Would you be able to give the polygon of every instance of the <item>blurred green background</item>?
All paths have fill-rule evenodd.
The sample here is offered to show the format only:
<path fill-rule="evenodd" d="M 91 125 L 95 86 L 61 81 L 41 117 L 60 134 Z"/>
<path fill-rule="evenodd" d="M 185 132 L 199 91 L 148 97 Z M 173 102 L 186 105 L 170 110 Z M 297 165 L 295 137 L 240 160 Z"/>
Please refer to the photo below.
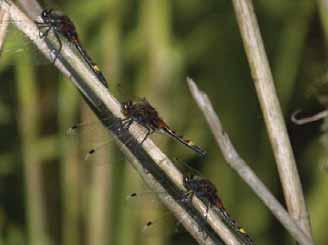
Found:
<path fill-rule="evenodd" d="M 201 159 L 188 149 L 162 135 L 151 136 L 169 157 L 175 157 L 195 167 L 215 183 L 228 211 L 245 228 L 258 244 L 292 244 L 290 237 L 268 210 L 237 175 L 225 164 L 202 115 L 190 95 L 185 80 L 186 76 L 192 77 L 209 96 L 227 131 L 240 154 L 282 203 L 283 199 L 280 183 L 239 33 L 231 1 L 205 0 L 144 0 L 140 1 L 114 0 L 80 1 L 73 0 L 42 3 L 44 7 L 60 9 L 72 18 L 77 27 L 82 43 L 102 69 L 110 82 L 110 90 L 121 99 L 131 96 L 147 97 L 167 122 L 181 134 L 192 139 L 208 151 L 208 157 Z M 132 201 L 126 201 L 127 193 L 147 191 L 139 176 L 129 165 L 117 147 L 111 141 L 86 162 L 83 158 L 89 149 L 110 139 L 106 138 L 100 124 L 94 123 L 75 136 L 66 136 L 66 130 L 77 122 L 87 122 L 95 119 L 71 83 L 52 66 L 37 66 L 30 49 L 26 49 L 24 56 L 4 51 L 1 57 L 0 74 L 0 244 L 62 244 L 66 245 L 89 244 L 127 245 L 132 244 L 196 244 L 187 233 L 176 230 L 176 222 L 150 193 Z M 295 153 L 308 206 L 316 244 L 328 244 L 326 228 L 328 224 L 328 193 L 326 189 L 328 182 L 328 147 L 327 122 L 320 122 L 302 126 L 295 126 L 289 121 L 290 113 L 299 108 L 312 114 L 324 108 L 326 103 L 327 77 L 328 3 L 324 0 L 313 1 L 307 0 L 255 0 L 255 8 Z M 152 228 L 142 233 L 143 226 L 149 220 L 158 220 Z"/>

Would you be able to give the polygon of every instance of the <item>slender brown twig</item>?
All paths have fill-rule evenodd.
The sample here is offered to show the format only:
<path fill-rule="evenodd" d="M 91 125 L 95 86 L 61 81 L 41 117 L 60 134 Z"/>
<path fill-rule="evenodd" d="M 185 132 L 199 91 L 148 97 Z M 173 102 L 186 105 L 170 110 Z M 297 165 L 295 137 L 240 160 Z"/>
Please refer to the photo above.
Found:
<path fill-rule="evenodd" d="M 297 169 L 295 160 L 282 113 L 274 85 L 274 83 L 269 64 L 264 47 L 252 2 L 251 0 L 232 0 L 239 27 L 246 52 L 255 86 L 264 117 L 265 122 L 275 158 L 288 210 L 294 220 L 296 220 L 310 238 L 312 240 L 311 230 L 308 213 L 304 197 L 300 179 Z"/>
<path fill-rule="evenodd" d="M 252 189 L 256 194 L 264 203 L 281 223 L 290 233 L 296 240 L 302 244 L 311 244 L 311 240 L 292 219 L 280 203 L 276 199 L 247 164 L 238 154 L 228 136 L 224 130 L 218 116 L 215 112 L 210 101 L 205 93 L 199 90 L 192 79 L 188 78 L 187 81 L 191 92 L 200 109 L 201 109 L 209 125 L 217 143 L 226 161 L 241 177 Z"/>

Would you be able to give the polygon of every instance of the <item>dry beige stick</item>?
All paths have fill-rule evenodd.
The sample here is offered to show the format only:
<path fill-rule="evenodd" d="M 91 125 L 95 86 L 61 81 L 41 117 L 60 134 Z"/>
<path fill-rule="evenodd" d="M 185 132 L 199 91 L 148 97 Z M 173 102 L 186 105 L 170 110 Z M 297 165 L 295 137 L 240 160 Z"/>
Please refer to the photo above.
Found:
<path fill-rule="evenodd" d="M 274 85 L 274 83 L 258 25 L 251 0 L 232 0 L 242 38 L 256 89 L 259 100 L 262 110 L 270 141 L 272 146 L 278 169 L 288 210 L 291 215 L 307 234 L 312 239 L 309 217 L 304 197 L 300 179 L 297 169 L 295 160 L 282 113 Z"/>
<path fill-rule="evenodd" d="M 289 215 L 283 207 L 275 198 L 262 182 L 255 174 L 242 158 L 238 154 L 231 142 L 229 137 L 225 132 L 219 119 L 213 108 L 211 103 L 207 96 L 204 92 L 200 91 L 192 79 L 188 78 L 187 81 L 191 92 L 200 109 L 201 109 L 209 125 L 217 143 L 226 161 L 241 177 L 253 190 L 257 195 L 271 211 L 273 214 L 297 241 L 301 244 L 312 244 L 311 240 L 302 230 L 290 217 Z"/>
<path fill-rule="evenodd" d="M 120 104 L 98 80 L 85 64 L 69 47 L 65 42 L 59 57 L 54 65 L 64 74 L 70 78 L 74 84 L 80 91 L 101 120 L 108 121 L 105 119 L 113 115 L 119 118 L 122 117 Z M 167 179 L 183 190 L 182 175 L 178 169 L 172 163 L 149 138 L 142 145 L 144 153 L 138 144 L 130 144 L 131 138 L 127 144 L 120 133 L 111 129 L 111 132 L 116 142 L 121 146 L 122 150 L 150 188 L 157 193 L 164 193 L 164 183 L 155 178 L 152 174 L 145 172 L 144 165 L 148 164 L 148 166 L 156 165 L 165 175 Z M 217 244 L 217 237 L 210 233 L 205 229 L 200 229 L 195 217 L 189 214 L 189 208 L 185 206 L 181 206 L 172 195 L 167 193 L 158 196 L 161 200 L 174 214 L 195 239 L 201 244 Z M 33 22 L 18 9 L 12 1 L 8 0 L 1 6 L 5 5 L 15 26 L 24 33 L 39 49 L 44 55 L 52 61 L 54 55 L 51 51 L 50 47 L 54 39 L 50 37 L 47 43 L 39 38 L 39 31 Z M 216 233 L 223 239 L 226 244 L 240 244 L 234 236 L 215 213 L 210 211 L 207 218 L 208 223 Z M 203 215 L 206 209 L 205 205 L 197 198 L 193 198 L 194 207 Z M 129 131 L 135 137 L 139 135 L 142 131 L 138 125 L 134 123 Z M 204 237 L 204 231 L 208 235 Z M 98 113 L 103 113 L 100 117 Z"/>
<path fill-rule="evenodd" d="M 17 0 L 17 1 L 24 10 L 25 10 L 29 17 L 34 18 L 40 15 L 42 8 L 40 4 L 35 0 Z"/>
<path fill-rule="evenodd" d="M 6 36 L 9 23 L 9 15 L 6 10 L 0 9 L 0 24 L 1 22 L 0 29 L 0 53 L 2 50 L 3 46 Z"/>

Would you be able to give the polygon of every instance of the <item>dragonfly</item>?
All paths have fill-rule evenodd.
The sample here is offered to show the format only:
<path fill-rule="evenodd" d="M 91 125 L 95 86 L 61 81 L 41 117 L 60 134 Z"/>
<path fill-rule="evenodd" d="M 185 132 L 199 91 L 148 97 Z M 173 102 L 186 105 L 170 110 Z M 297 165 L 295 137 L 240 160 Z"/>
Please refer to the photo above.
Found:
<path fill-rule="evenodd" d="M 133 122 L 135 122 L 139 124 L 146 129 L 147 132 L 139 144 L 142 145 L 145 140 L 153 133 L 157 131 L 165 133 L 176 140 L 189 148 L 201 156 L 205 156 L 207 152 L 200 147 L 196 145 L 190 140 L 185 139 L 179 135 L 171 128 L 159 117 L 158 112 L 154 108 L 145 98 L 141 98 L 134 102 L 132 100 L 128 100 L 122 103 L 121 104 L 121 111 L 125 118 L 121 119 L 119 124 L 113 124 L 113 117 L 111 116 L 102 120 L 105 124 L 106 128 L 110 129 L 114 126 L 129 129 Z M 67 135 L 75 135 L 77 131 L 85 127 L 90 127 L 95 122 L 82 122 L 74 125 L 67 130 Z M 90 149 L 87 153 L 84 159 L 87 160 L 99 150 L 105 146 L 109 141 L 107 137 L 104 143 L 100 143 L 96 146 Z M 122 130 L 118 130 L 123 134 L 128 132 Z"/>
<path fill-rule="evenodd" d="M 52 30 L 59 45 L 59 47 L 56 51 L 55 56 L 53 63 L 56 61 L 61 51 L 62 47 L 62 42 L 59 36 L 63 36 L 69 43 L 73 44 L 89 67 L 104 86 L 108 89 L 108 84 L 103 74 L 98 66 L 93 61 L 81 44 L 77 33 L 76 28 L 72 21 L 69 17 L 58 11 L 54 11 L 53 9 L 45 9 L 41 12 L 41 16 L 42 22 L 34 21 L 40 30 L 39 34 L 40 38 L 46 38 L 51 30 Z"/>
<path fill-rule="evenodd" d="M 183 202 L 190 203 L 194 195 L 198 197 L 198 198 L 202 200 L 206 199 L 206 208 L 205 217 L 207 218 L 209 208 L 214 207 L 218 209 L 220 216 L 225 223 L 235 232 L 241 237 L 246 245 L 252 245 L 255 243 L 252 239 L 247 233 L 244 228 L 241 227 L 230 215 L 226 210 L 214 184 L 209 180 L 193 174 L 189 174 L 184 176 L 183 180 L 183 184 L 187 191 L 184 198 L 183 197 Z"/>
<path fill-rule="evenodd" d="M 176 131 L 169 127 L 167 123 L 161 118 L 155 108 L 144 98 L 135 101 L 129 100 L 121 104 L 121 110 L 126 118 L 121 120 L 125 128 L 129 128 L 133 122 L 136 122 L 145 128 L 147 132 L 140 144 L 141 144 L 153 133 L 157 131 L 158 132 L 164 133 L 181 143 L 195 152 L 201 156 L 204 156 L 208 153 L 200 147 L 196 145 L 190 140 L 184 138 L 184 137 L 177 134 Z"/>
<path fill-rule="evenodd" d="M 210 207 L 215 207 L 218 211 L 218 213 L 223 222 L 227 224 L 229 228 L 236 234 L 243 244 L 248 245 L 252 245 L 255 243 L 252 239 L 245 230 L 245 229 L 238 224 L 231 216 L 225 208 L 221 199 L 218 194 L 215 186 L 210 180 L 200 177 L 196 175 L 188 174 L 183 177 L 183 184 L 187 190 L 182 196 L 180 201 L 186 204 L 190 203 L 194 194 L 196 196 L 206 202 L 206 210 L 204 216 L 207 220 L 208 211 Z M 133 192 L 127 196 L 127 200 L 138 198 L 145 196 L 146 195 L 153 194 L 155 193 L 151 191 L 139 192 L 141 193 Z M 142 231 L 144 232 L 155 226 L 163 217 L 159 217 L 158 219 L 152 220 L 148 220 L 144 225 Z"/>

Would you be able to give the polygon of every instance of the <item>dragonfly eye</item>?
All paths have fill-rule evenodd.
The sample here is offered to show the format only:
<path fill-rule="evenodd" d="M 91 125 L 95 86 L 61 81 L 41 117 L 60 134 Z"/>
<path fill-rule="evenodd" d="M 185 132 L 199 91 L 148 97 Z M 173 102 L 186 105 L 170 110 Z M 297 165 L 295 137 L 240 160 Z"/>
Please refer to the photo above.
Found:
<path fill-rule="evenodd" d="M 125 116 L 126 114 L 127 116 L 128 112 L 129 107 L 128 102 L 124 102 L 123 104 L 122 102 L 122 112 Z"/>
<path fill-rule="evenodd" d="M 41 14 L 41 16 L 42 18 L 46 18 L 48 15 L 48 10 L 43 10 Z"/>
<path fill-rule="evenodd" d="M 52 9 L 46 9 L 41 12 L 41 17 L 44 21 L 49 19 L 49 17 L 52 11 Z"/>
<path fill-rule="evenodd" d="M 124 110 L 129 111 L 131 109 L 132 105 L 132 101 L 129 101 L 122 103 L 122 106 Z"/>
<path fill-rule="evenodd" d="M 186 186 L 188 186 L 190 180 L 189 176 L 184 176 L 183 180 L 183 184 Z"/>

